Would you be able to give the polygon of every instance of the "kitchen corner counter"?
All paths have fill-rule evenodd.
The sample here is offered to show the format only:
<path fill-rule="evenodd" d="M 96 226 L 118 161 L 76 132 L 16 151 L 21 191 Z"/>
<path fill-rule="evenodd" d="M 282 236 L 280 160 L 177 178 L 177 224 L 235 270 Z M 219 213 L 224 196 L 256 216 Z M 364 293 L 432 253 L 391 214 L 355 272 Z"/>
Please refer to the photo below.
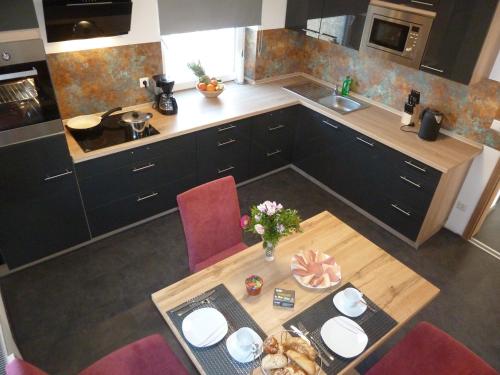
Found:
<path fill-rule="evenodd" d="M 422 140 L 414 133 L 400 131 L 400 117 L 394 113 L 375 105 L 365 109 L 345 115 L 341 115 L 327 108 L 284 90 L 282 86 L 309 81 L 304 77 L 297 76 L 254 85 L 226 84 L 226 90 L 217 98 L 209 100 L 193 89 L 174 93 L 179 106 L 179 114 L 172 116 L 165 116 L 152 109 L 151 103 L 125 108 L 125 111 L 136 110 L 153 113 L 151 123 L 161 134 L 87 153 L 82 150 L 66 129 L 66 135 L 71 155 L 75 163 L 81 162 L 200 130 L 298 104 L 302 104 L 409 156 L 445 173 L 451 169 L 468 162 L 481 152 L 481 148 L 441 134 L 435 142 L 429 142 Z"/>

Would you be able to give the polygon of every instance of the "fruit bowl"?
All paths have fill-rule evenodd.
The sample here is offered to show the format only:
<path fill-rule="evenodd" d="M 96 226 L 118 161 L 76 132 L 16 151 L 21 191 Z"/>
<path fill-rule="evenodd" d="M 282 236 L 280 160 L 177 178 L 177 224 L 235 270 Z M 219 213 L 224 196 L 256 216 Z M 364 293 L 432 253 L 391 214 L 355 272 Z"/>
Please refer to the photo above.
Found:
<path fill-rule="evenodd" d="M 207 98 L 213 98 L 217 97 L 224 91 L 224 87 L 222 85 L 222 88 L 218 90 L 214 90 L 210 91 L 206 90 L 201 90 L 201 89 L 197 87 L 197 90 Z"/>

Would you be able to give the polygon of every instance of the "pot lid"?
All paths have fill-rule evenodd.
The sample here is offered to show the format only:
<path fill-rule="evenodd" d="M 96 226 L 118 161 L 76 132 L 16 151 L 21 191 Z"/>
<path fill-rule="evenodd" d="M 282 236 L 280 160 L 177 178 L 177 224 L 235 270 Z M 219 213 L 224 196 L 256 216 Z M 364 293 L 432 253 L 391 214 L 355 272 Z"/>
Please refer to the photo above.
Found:
<path fill-rule="evenodd" d="M 135 123 L 142 123 L 147 121 L 153 117 L 152 113 L 148 113 L 137 111 L 132 111 L 130 112 L 124 113 L 121 118 L 122 120 L 123 121 L 130 124 Z"/>

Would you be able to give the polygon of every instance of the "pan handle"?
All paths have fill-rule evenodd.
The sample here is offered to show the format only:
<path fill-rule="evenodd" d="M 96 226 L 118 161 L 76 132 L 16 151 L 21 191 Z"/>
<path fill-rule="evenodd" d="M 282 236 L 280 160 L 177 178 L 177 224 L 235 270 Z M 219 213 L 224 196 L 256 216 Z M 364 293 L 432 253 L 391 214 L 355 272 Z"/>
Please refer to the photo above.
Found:
<path fill-rule="evenodd" d="M 109 110 L 101 115 L 101 119 L 103 119 L 107 117 L 113 113 L 119 111 L 123 110 L 122 109 L 122 107 L 116 107 L 114 108 Z"/>

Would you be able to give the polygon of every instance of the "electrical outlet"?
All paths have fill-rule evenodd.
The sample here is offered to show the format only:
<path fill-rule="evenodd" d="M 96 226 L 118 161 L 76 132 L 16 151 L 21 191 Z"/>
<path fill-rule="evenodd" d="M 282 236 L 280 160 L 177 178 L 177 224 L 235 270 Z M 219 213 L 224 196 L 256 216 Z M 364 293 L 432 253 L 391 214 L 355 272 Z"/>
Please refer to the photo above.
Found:
<path fill-rule="evenodd" d="M 139 87 L 142 88 L 149 87 L 149 78 L 147 77 L 143 77 L 139 79 Z"/>
<path fill-rule="evenodd" d="M 500 121 L 495 119 L 496 120 L 493 120 L 491 127 L 491 129 L 496 130 L 494 131 L 500 132 Z"/>
<path fill-rule="evenodd" d="M 467 205 L 460 201 L 458 201 L 456 205 L 456 208 L 461 211 L 465 212 L 467 208 Z"/>

